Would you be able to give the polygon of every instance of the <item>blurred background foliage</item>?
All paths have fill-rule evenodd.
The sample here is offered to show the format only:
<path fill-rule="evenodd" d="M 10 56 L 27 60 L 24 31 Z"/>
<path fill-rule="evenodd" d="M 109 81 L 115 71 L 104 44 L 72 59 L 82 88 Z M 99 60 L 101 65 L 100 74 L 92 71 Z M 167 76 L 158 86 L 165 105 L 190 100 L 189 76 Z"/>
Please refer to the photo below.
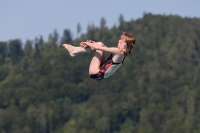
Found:
<path fill-rule="evenodd" d="M 0 42 L 0 132 L 3 133 L 136 133 L 200 133 L 200 67 L 200 18 L 183 18 L 179 16 L 171 15 L 154 15 L 146 12 L 142 18 L 125 22 L 122 15 L 119 16 L 119 26 L 114 25 L 111 29 L 106 27 L 106 21 L 103 17 L 100 22 L 100 27 L 89 24 L 87 33 L 81 35 L 81 22 L 77 26 L 77 38 L 73 39 L 72 35 L 69 29 L 64 29 L 62 37 L 55 31 L 49 35 L 49 39 L 45 42 L 42 36 L 35 38 L 35 40 L 28 40 L 23 44 L 20 39 L 10 40 L 7 42 Z M 88 69 L 92 54 L 87 54 L 71 58 L 66 50 L 61 47 L 62 43 L 69 43 L 78 47 L 79 42 L 89 39 L 102 42 L 108 46 L 116 46 L 121 33 L 120 30 L 131 33 L 136 37 L 136 46 L 131 55 L 127 57 L 123 66 L 114 75 L 107 79 L 100 81 L 93 81 L 88 75 Z"/>

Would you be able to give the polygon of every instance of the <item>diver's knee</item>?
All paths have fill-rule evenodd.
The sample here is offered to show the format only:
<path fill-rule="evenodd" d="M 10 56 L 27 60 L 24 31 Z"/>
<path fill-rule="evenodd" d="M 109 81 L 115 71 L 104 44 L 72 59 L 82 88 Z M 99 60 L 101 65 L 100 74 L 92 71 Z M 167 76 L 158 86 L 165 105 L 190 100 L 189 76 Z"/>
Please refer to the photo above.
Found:
<path fill-rule="evenodd" d="M 105 45 L 101 42 L 97 42 L 98 45 L 104 47 Z"/>

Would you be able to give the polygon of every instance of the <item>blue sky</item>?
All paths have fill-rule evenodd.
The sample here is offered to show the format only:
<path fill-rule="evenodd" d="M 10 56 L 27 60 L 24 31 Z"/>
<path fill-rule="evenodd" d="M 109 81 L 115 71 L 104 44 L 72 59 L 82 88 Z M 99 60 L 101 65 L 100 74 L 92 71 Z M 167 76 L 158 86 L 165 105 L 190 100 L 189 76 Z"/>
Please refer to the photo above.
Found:
<path fill-rule="evenodd" d="M 121 13 L 124 17 L 125 21 L 135 20 L 142 17 L 145 12 L 154 14 L 169 15 L 178 15 L 184 17 L 188 17 L 193 18 L 195 17 L 200 18 L 200 0 L 135 0 L 72 0 L 5 0 L 1 0 L 0 17 L 0 41 L 8 41 L 14 39 L 21 39 L 24 43 L 27 39 L 32 40 L 41 35 L 46 42 L 50 33 L 54 33 L 52 32 L 56 29 L 60 36 L 62 36 L 64 29 L 69 29 L 74 37 L 76 37 L 77 29 L 77 24 L 80 23 L 82 28 L 82 33 L 86 33 L 88 24 L 93 24 L 99 27 L 101 18 L 104 17 L 106 21 L 106 26 L 110 28 L 115 24 L 117 25 L 119 16 Z"/>

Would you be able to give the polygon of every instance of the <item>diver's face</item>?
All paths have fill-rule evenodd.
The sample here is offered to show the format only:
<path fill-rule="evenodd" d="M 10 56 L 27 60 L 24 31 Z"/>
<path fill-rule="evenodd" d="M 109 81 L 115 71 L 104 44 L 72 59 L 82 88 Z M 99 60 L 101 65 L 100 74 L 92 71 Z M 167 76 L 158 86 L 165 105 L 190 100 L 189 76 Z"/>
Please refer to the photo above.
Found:
<path fill-rule="evenodd" d="M 127 49 L 127 45 L 125 41 L 125 39 L 121 38 L 118 42 L 118 47 L 122 49 Z"/>

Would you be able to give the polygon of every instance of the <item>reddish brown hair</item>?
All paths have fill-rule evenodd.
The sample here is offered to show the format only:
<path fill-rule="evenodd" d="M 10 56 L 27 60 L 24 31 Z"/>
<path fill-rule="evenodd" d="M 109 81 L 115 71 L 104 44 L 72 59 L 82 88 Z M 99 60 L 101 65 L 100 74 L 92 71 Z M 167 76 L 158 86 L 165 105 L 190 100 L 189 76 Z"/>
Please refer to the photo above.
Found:
<path fill-rule="evenodd" d="M 121 36 L 121 38 L 123 38 L 127 44 L 127 52 L 126 50 L 125 54 L 128 55 L 130 54 L 132 49 L 134 48 L 136 40 L 135 42 L 135 40 L 134 36 L 132 34 L 123 32 Z"/>

